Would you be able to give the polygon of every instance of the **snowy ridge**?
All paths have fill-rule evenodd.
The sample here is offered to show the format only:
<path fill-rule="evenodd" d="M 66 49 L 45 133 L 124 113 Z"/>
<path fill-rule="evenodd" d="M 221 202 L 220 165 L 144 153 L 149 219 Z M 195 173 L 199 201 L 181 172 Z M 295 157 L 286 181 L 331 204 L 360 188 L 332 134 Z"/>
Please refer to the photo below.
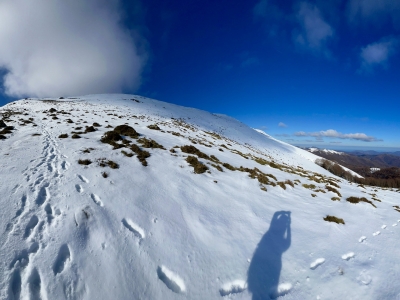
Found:
<path fill-rule="evenodd" d="M 317 152 L 319 151 L 324 152 L 330 154 L 336 154 L 341 155 L 345 153 L 343 152 L 336 151 L 334 150 L 326 149 L 312 148 L 308 148 L 308 151 L 313 152 Z"/>
<path fill-rule="evenodd" d="M 0 203 L 0 299 L 317 299 L 396 299 L 400 294 L 395 275 L 400 272 L 396 252 L 400 245 L 398 220 L 399 194 L 395 190 L 357 186 L 334 176 L 315 164 L 315 155 L 272 138 L 230 117 L 175 105 L 134 95 L 90 95 L 71 99 L 34 99 L 17 101 L 0 108 L 0 113 L 7 126 L 13 126 L 0 142 Z M 347 197 L 364 197 L 371 202 L 349 203 Z M 114 132 L 115 140 L 106 140 L 107 132 Z M 335 216 L 345 224 L 332 222 Z"/>

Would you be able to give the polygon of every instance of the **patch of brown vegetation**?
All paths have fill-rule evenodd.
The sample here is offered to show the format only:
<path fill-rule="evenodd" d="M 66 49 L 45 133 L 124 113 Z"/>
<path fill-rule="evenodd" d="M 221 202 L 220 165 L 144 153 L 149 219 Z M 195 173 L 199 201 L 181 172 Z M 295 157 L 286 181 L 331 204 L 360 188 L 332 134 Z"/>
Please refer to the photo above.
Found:
<path fill-rule="evenodd" d="M 139 140 L 138 138 L 138 143 L 139 143 L 145 148 L 150 148 L 152 149 L 157 148 L 165 150 L 164 146 L 163 146 L 155 141 L 151 139 L 144 138 L 140 138 Z"/>
<path fill-rule="evenodd" d="M 143 166 L 147 166 L 148 165 L 146 159 L 146 158 L 150 157 L 150 153 L 147 151 L 140 149 L 140 147 L 135 144 L 132 144 L 130 148 L 134 153 L 136 153 L 138 160 L 141 162 Z"/>
<path fill-rule="evenodd" d="M 148 125 L 147 128 L 154 130 L 161 130 L 158 126 L 157 124 L 150 124 L 152 125 Z"/>
<path fill-rule="evenodd" d="M 85 165 L 89 165 L 93 162 L 91 160 L 87 159 L 81 160 L 83 159 L 79 159 L 78 162 L 78 164 Z"/>
<path fill-rule="evenodd" d="M 350 197 L 349 197 L 345 200 L 347 201 L 354 204 L 361 202 L 365 202 L 370 204 L 376 208 L 376 207 L 373 203 L 373 202 L 369 200 L 364 197 L 358 198 L 360 197 L 356 197 L 352 196 Z"/>
<path fill-rule="evenodd" d="M 323 217 L 323 219 L 328 222 L 333 222 L 338 224 L 342 224 L 345 225 L 345 223 L 343 219 L 339 218 L 338 218 L 334 216 L 327 215 L 324 219 Z"/>
<path fill-rule="evenodd" d="M 337 194 L 339 197 L 343 197 L 342 196 L 339 191 L 332 187 L 328 185 L 325 186 L 325 187 L 327 190 Z"/>
<path fill-rule="evenodd" d="M 123 124 L 125 125 L 120 125 L 115 127 L 113 131 L 121 135 L 130 137 L 135 139 L 139 137 L 139 133 L 133 128 L 131 126 L 127 125 Z"/>
<path fill-rule="evenodd" d="M 118 169 L 119 167 L 119 165 L 113 161 L 105 159 L 106 158 L 101 158 L 96 161 L 98 161 L 98 165 L 101 167 L 105 167 L 107 166 L 113 169 Z"/>
<path fill-rule="evenodd" d="M 208 167 L 199 161 L 198 161 L 197 157 L 193 156 L 188 156 L 186 159 L 186 160 L 194 169 L 194 173 L 199 174 L 206 172 L 208 169 Z"/>

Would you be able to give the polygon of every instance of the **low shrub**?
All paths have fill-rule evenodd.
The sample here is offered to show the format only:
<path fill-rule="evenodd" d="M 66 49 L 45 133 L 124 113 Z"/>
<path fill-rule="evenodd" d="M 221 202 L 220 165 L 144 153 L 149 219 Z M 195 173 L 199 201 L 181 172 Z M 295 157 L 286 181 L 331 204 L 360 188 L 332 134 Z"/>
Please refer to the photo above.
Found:
<path fill-rule="evenodd" d="M 286 180 L 284 183 L 289 185 L 293 187 L 294 189 L 294 183 L 290 180 Z"/>
<path fill-rule="evenodd" d="M 218 171 L 223 172 L 223 171 L 222 167 L 216 164 L 211 164 L 212 166 L 218 170 Z"/>
<path fill-rule="evenodd" d="M 194 169 L 194 173 L 199 174 L 206 172 L 208 169 L 208 167 L 199 161 L 198 161 L 197 157 L 193 156 L 188 156 L 186 159 L 186 160 Z"/>
<path fill-rule="evenodd" d="M 102 143 L 106 143 L 111 145 L 114 146 L 114 149 L 118 149 L 125 146 L 115 143 L 118 141 L 122 140 L 122 137 L 117 132 L 113 131 L 109 131 L 105 133 L 100 140 Z"/>
<path fill-rule="evenodd" d="M 57 137 L 61 138 L 68 138 L 68 134 L 62 134 Z"/>
<path fill-rule="evenodd" d="M 85 165 L 89 165 L 93 162 L 91 160 L 87 159 L 81 160 L 83 159 L 79 159 L 78 162 L 78 164 Z"/>
<path fill-rule="evenodd" d="M 74 134 L 70 137 L 73 139 L 77 139 L 81 138 L 81 136 L 77 134 Z"/>
<path fill-rule="evenodd" d="M 227 163 L 223 163 L 222 165 L 226 168 L 232 171 L 235 171 L 237 169 L 231 165 Z"/>
<path fill-rule="evenodd" d="M 106 158 L 100 158 L 102 159 L 98 159 L 98 163 L 100 167 L 105 167 L 107 166 L 113 169 L 118 169 L 119 167 L 119 165 L 113 161 L 105 159 Z"/>
<path fill-rule="evenodd" d="M 85 133 L 94 132 L 97 130 L 92 126 L 87 126 L 85 130 Z"/>
<path fill-rule="evenodd" d="M 119 125 L 114 128 L 114 132 L 118 133 L 119 134 L 124 136 L 128 136 L 132 138 L 137 138 L 139 137 L 139 133 L 137 133 L 135 129 L 130 126 L 126 125 Z"/>
<path fill-rule="evenodd" d="M 305 188 L 310 189 L 314 189 L 317 187 L 313 184 L 303 184 L 302 186 Z"/>
<path fill-rule="evenodd" d="M 206 154 L 202 152 L 194 146 L 190 145 L 183 145 L 185 146 L 181 146 L 180 148 L 182 152 L 190 154 L 194 154 L 198 156 L 200 158 L 202 158 L 210 160 L 210 157 Z"/>
<path fill-rule="evenodd" d="M 334 201 L 340 201 L 340 198 L 338 197 L 332 197 L 331 200 Z"/>
<path fill-rule="evenodd" d="M 376 207 L 373 203 L 373 202 L 369 200 L 364 197 L 358 198 L 360 197 L 356 197 L 353 196 L 349 197 L 345 200 L 351 203 L 356 204 L 360 202 L 365 202 L 370 204 L 376 208 Z"/>
<path fill-rule="evenodd" d="M 165 150 L 165 149 L 162 145 L 151 139 L 143 138 L 139 139 L 138 138 L 138 143 L 139 143 L 145 148 L 149 148 L 154 149 L 152 148 L 157 148 Z"/>
<path fill-rule="evenodd" d="M 128 157 L 132 157 L 134 154 L 133 153 L 129 153 L 123 150 L 122 149 L 121 153 Z"/>
<path fill-rule="evenodd" d="M 286 190 L 286 186 L 284 182 L 277 182 L 277 186 L 278 184 L 282 189 Z"/>
<path fill-rule="evenodd" d="M 153 125 L 148 125 L 147 128 L 154 130 L 160 130 L 160 128 L 155 124 L 151 124 Z"/>
<path fill-rule="evenodd" d="M 135 144 L 132 144 L 130 148 L 134 153 L 136 153 L 138 160 L 141 162 L 143 166 L 147 166 L 148 165 L 146 159 L 146 158 L 150 157 L 150 153 L 147 151 L 140 149 L 140 147 Z"/>
<path fill-rule="evenodd" d="M 101 173 L 103 178 L 107 178 L 108 177 L 108 173 L 107 172 L 103 172 Z"/>
<path fill-rule="evenodd" d="M 338 191 L 334 188 L 328 185 L 327 184 L 325 188 L 327 189 L 327 190 L 337 194 L 339 197 L 343 197 L 342 196 L 339 191 Z"/>
<path fill-rule="evenodd" d="M 323 219 L 328 222 L 333 222 L 338 224 L 342 224 L 345 225 L 345 223 L 343 219 L 339 218 L 338 218 L 334 216 L 327 215 L 324 219 L 323 217 Z"/>

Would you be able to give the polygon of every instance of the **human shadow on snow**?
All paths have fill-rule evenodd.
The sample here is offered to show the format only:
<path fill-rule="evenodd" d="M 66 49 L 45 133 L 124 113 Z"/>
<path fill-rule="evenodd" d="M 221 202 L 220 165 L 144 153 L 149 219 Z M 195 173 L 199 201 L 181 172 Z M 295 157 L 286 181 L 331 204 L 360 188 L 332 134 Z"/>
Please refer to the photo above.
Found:
<path fill-rule="evenodd" d="M 284 294 L 286 289 L 278 290 L 279 281 L 282 264 L 282 254 L 290 247 L 291 241 L 291 229 L 290 224 L 291 222 L 290 211 L 277 211 L 273 216 L 269 229 L 262 238 L 257 247 L 252 258 L 248 272 L 248 280 L 247 278 L 248 289 L 252 294 L 252 299 L 257 300 L 274 299 Z"/>

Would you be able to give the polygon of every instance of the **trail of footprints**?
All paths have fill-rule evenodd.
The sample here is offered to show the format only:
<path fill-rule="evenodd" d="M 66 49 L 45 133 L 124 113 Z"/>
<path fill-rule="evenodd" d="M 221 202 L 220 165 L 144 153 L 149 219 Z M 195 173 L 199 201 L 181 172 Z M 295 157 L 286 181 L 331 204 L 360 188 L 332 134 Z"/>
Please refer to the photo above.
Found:
<path fill-rule="evenodd" d="M 50 196 L 49 189 L 51 180 L 58 179 L 62 171 L 68 170 L 71 164 L 65 160 L 59 163 L 60 156 L 57 152 L 56 143 L 47 133 L 44 140 L 44 145 L 41 158 L 38 158 L 39 162 L 32 168 L 27 168 L 24 174 L 26 181 L 30 182 L 29 187 L 36 194 L 34 202 L 37 207 L 41 207 L 46 203 L 44 210 L 46 215 L 47 223 L 50 224 L 54 218 L 54 211 L 49 202 Z M 36 254 L 40 247 L 39 242 L 35 240 L 35 233 L 42 231 L 45 225 L 45 221 L 40 221 L 37 215 L 33 214 L 29 219 L 25 227 L 23 238 L 28 241 L 32 242 L 29 248 L 18 253 L 11 262 L 9 266 L 10 271 L 9 280 L 9 299 L 20 299 L 22 286 L 22 280 L 21 273 L 29 264 L 30 256 Z M 156 271 L 158 277 L 165 285 L 168 289 L 175 293 L 183 293 L 187 290 L 184 281 L 180 276 L 163 265 L 159 265 Z M 40 272 L 36 267 L 32 267 L 27 280 L 27 285 L 31 299 L 41 299 L 46 298 L 41 279 Z M 64 271 L 72 261 L 72 257 L 70 248 L 68 244 L 63 244 L 60 248 L 52 266 L 54 276 L 56 276 Z M 220 288 L 219 292 L 222 297 L 237 293 L 241 293 L 247 289 L 247 283 L 243 280 L 237 280 L 226 283 Z M 17 211 L 15 216 L 6 227 L 6 231 L 9 235 L 16 225 L 20 223 L 21 217 L 28 213 L 25 208 L 29 205 L 29 199 L 25 193 L 20 200 L 20 207 Z M 121 221 L 123 226 L 139 240 L 139 244 L 145 237 L 145 231 L 137 224 L 130 219 L 124 217 Z M 87 178 L 77 173 L 78 182 L 75 186 L 76 191 L 80 194 L 84 194 L 85 188 L 81 186 L 90 182 Z M 317 258 L 310 265 L 310 270 L 315 270 L 325 263 L 325 258 Z M 288 283 L 279 284 L 279 289 L 282 290 L 282 295 L 290 292 L 292 285 Z M 105 206 L 98 195 L 91 193 L 90 197 L 95 204 L 101 207 Z M 347 261 L 355 257 L 355 252 L 349 252 L 342 255 L 342 259 Z M 367 236 L 361 236 L 357 242 L 362 243 L 367 240 Z M 381 231 L 376 231 L 371 235 L 376 236 L 380 235 Z M 396 227 L 400 221 L 399 220 L 391 226 Z M 43 174 L 50 174 L 50 178 L 46 178 Z M 14 193 L 21 187 L 16 185 Z M 387 225 L 383 225 L 380 229 L 386 229 Z M 35 179 L 31 179 L 37 174 L 39 174 Z"/>
<path fill-rule="evenodd" d="M 62 172 L 68 169 L 69 165 L 66 161 L 59 163 L 61 157 L 57 149 L 57 144 L 44 129 L 45 134 L 41 156 L 37 159 L 30 162 L 34 164 L 34 166 L 25 170 L 23 174 L 28 185 L 28 190 L 32 195 L 23 194 L 19 204 L 19 208 L 11 221 L 6 227 L 7 239 L 3 247 L 8 243 L 10 237 L 21 232 L 21 238 L 31 245 L 16 254 L 9 264 L 9 277 L 8 299 L 21 299 L 22 287 L 26 286 L 29 292 L 29 299 L 47 299 L 46 294 L 41 281 L 40 270 L 33 266 L 30 266 L 30 262 L 39 251 L 42 238 L 42 232 L 46 226 L 46 220 L 40 220 L 40 216 L 44 214 L 38 209 L 43 209 L 48 225 L 54 218 L 54 212 L 51 206 L 49 188 L 51 187 L 50 182 L 55 185 L 57 184 Z M 64 267 L 70 259 L 70 253 L 68 245 L 62 245 L 57 256 L 54 263 L 53 270 L 55 275 L 63 271 Z M 15 186 L 13 193 L 15 194 L 22 186 Z M 25 286 L 22 282 L 22 278 L 28 278 Z M 61 213 L 56 209 L 56 215 Z M 21 276 L 27 272 L 27 276 Z M 23 231 L 21 227 L 25 227 Z"/>

